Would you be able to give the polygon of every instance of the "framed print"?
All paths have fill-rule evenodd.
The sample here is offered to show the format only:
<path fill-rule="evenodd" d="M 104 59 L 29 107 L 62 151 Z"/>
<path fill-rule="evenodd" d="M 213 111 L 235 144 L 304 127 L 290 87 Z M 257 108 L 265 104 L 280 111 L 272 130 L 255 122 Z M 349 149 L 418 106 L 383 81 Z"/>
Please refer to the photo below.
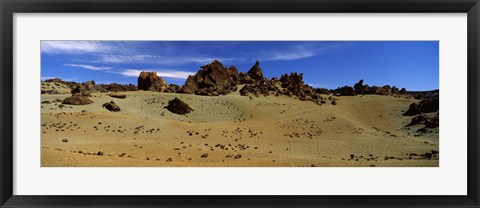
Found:
<path fill-rule="evenodd" d="M 2 1 L 1 62 L 2 66 L 1 99 L 1 207 L 8 207 L 117 207 L 213 207 L 337 207 L 384 206 L 417 207 L 428 206 L 479 207 L 478 156 L 478 25 L 479 1 L 335 1 L 290 1 L 270 0 L 250 2 L 242 1 L 86 1 Z"/>

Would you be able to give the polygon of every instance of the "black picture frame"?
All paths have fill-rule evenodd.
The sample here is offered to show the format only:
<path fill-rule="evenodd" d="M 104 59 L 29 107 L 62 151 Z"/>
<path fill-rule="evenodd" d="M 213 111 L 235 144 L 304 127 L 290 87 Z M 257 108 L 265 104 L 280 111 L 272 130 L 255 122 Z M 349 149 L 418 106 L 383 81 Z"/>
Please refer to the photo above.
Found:
<path fill-rule="evenodd" d="M 331 0 L 197 0 L 71 0 L 0 0 L 1 20 L 1 51 L 0 58 L 1 68 L 0 101 L 0 110 L 2 125 L 0 129 L 0 201 L 1 207 L 184 207 L 374 207 L 479 207 L 479 132 L 478 128 L 479 108 L 479 49 L 479 35 L 480 5 L 478 0 Z M 127 13 L 200 13 L 204 12 L 223 13 L 315 13 L 319 12 L 338 13 L 467 13 L 468 23 L 468 167 L 468 194 L 464 196 L 374 196 L 369 195 L 361 196 L 202 196 L 38 196 L 13 195 L 13 119 L 13 67 L 13 13 Z"/>

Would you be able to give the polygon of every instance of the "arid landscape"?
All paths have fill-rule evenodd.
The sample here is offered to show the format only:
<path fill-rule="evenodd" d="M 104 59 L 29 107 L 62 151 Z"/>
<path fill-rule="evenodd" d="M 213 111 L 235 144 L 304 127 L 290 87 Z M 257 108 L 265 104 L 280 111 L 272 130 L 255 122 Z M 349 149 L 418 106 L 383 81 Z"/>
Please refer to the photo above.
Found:
<path fill-rule="evenodd" d="M 53 78 L 41 81 L 41 167 L 254 167 L 439 167 L 439 90 L 416 92 L 393 86 L 368 86 L 360 76 L 357 83 L 335 89 L 317 88 L 304 83 L 303 74 L 298 72 L 279 74 L 272 78 L 266 78 L 258 61 L 248 70 L 241 72 L 234 66 L 227 67 L 215 59 L 187 78 L 182 86 L 168 83 L 154 72 L 145 71 L 138 74 L 138 83 L 134 84 L 97 84 L 93 81 L 79 83 Z"/>

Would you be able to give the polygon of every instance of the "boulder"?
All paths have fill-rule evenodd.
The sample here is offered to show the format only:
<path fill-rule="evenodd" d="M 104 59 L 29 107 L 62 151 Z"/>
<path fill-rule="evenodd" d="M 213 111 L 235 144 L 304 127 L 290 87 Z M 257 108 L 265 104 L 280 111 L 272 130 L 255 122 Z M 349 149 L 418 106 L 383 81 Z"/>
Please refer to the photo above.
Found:
<path fill-rule="evenodd" d="M 201 67 L 202 69 L 197 72 L 194 76 L 190 75 L 187 79 L 185 83 L 182 87 L 182 91 L 187 94 L 208 95 L 223 95 L 236 90 L 236 86 L 238 78 L 238 72 L 235 67 L 230 67 L 228 70 L 219 60 L 215 60 L 211 63 Z"/>
<path fill-rule="evenodd" d="M 184 115 L 191 112 L 193 109 L 186 103 L 178 98 L 174 98 L 174 99 L 169 101 L 167 106 L 165 108 L 171 112 L 177 114 Z"/>
<path fill-rule="evenodd" d="M 75 105 L 85 105 L 93 103 L 92 99 L 91 101 L 87 96 L 84 96 L 80 94 L 76 94 L 66 98 L 62 101 L 62 104 Z"/>
<path fill-rule="evenodd" d="M 114 101 L 110 101 L 110 102 L 105 103 L 101 106 L 103 107 L 110 111 L 115 112 L 117 112 L 121 110 L 119 106 L 117 105 L 116 104 Z"/>
<path fill-rule="evenodd" d="M 165 80 L 158 76 L 156 72 L 146 72 L 142 71 L 139 76 L 138 79 L 138 88 L 139 90 L 152 91 L 162 92 L 166 90 L 168 86 Z"/>

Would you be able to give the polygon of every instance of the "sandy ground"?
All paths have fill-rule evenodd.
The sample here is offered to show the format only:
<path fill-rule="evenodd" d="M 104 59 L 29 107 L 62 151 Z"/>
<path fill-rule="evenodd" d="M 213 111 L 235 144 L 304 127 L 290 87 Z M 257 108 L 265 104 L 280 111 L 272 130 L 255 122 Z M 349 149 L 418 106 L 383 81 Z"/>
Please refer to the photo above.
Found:
<path fill-rule="evenodd" d="M 307 102 L 284 96 L 252 97 L 241 96 L 237 93 L 216 97 L 138 91 L 121 93 L 127 95 L 127 99 L 118 99 L 107 96 L 108 93 L 93 93 L 91 99 L 95 102 L 89 105 L 60 107 L 56 99 L 64 99 L 69 94 L 42 95 L 42 101 L 51 101 L 51 104 L 42 104 L 42 135 L 41 140 L 42 156 L 41 167 L 102 166 L 156 166 L 207 167 L 216 166 L 265 167 L 277 166 L 290 167 L 300 167 L 403 166 L 422 166 L 437 167 L 439 163 L 438 157 L 427 159 L 416 155 L 438 151 L 438 132 L 421 135 L 417 135 L 414 129 L 402 128 L 410 121 L 410 117 L 400 116 L 416 100 L 374 95 L 337 97 L 337 105 L 327 104 L 320 106 L 311 102 Z M 170 100 L 176 97 L 180 98 L 195 110 L 185 116 L 173 114 L 164 108 Z M 121 112 L 111 112 L 102 108 L 102 104 L 113 100 L 121 107 Z"/>

